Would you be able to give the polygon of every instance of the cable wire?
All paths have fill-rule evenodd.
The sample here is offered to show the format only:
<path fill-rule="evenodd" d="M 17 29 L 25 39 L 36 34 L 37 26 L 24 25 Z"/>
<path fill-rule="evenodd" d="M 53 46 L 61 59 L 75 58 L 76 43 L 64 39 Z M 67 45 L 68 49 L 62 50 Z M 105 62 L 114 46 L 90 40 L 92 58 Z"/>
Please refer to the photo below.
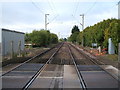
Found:
<path fill-rule="evenodd" d="M 79 1 L 76 6 L 75 11 L 73 15 L 74 16 L 75 16 L 79 6 Z"/>
<path fill-rule="evenodd" d="M 59 15 L 57 15 L 48 23 L 52 23 Z"/>
<path fill-rule="evenodd" d="M 55 13 L 53 8 L 49 0 L 47 0 L 52 12 Z"/>
<path fill-rule="evenodd" d="M 32 1 L 31 1 L 34 6 L 43 14 L 46 14 Z"/>
<path fill-rule="evenodd" d="M 84 13 L 85 15 L 89 13 L 87 12 L 90 12 L 95 5 L 96 5 L 97 1 L 98 0 L 96 0 L 90 8 Z"/>

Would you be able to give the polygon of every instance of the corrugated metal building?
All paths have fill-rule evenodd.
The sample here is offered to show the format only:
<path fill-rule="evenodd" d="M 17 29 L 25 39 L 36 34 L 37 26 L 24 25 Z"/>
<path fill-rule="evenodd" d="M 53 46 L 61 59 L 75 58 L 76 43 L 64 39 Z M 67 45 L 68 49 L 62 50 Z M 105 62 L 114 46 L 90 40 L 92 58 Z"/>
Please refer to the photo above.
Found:
<path fill-rule="evenodd" d="M 2 36 L 1 32 L 2 33 L 0 28 L 0 59 L 2 55 L 2 43 L 1 45 L 2 40 Z"/>
<path fill-rule="evenodd" d="M 24 33 L 16 31 L 14 31 L 6 29 L 2 29 L 2 34 L 1 32 L 2 36 L 2 56 L 5 56 L 13 54 L 17 54 L 24 50 Z"/>

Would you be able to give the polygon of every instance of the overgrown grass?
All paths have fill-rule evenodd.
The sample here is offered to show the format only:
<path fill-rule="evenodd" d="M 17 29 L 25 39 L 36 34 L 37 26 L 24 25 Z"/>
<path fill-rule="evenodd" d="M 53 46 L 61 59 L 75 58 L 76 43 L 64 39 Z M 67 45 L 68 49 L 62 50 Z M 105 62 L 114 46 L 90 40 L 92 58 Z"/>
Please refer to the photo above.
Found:
<path fill-rule="evenodd" d="M 108 53 L 107 57 L 112 60 L 114 61 L 118 61 L 118 55 L 117 54 L 109 55 Z"/>

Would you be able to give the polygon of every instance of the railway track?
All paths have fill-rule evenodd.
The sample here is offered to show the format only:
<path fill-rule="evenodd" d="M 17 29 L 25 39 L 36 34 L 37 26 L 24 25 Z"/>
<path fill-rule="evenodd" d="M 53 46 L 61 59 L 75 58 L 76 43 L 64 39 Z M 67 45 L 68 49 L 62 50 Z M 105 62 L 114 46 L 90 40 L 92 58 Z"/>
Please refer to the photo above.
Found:
<path fill-rule="evenodd" d="M 31 58 L 24 62 L 19 64 L 8 71 L 2 74 L 2 76 L 3 76 L 8 73 L 21 66 L 27 63 L 44 63 L 46 62 L 46 60 L 43 62 L 41 61 L 43 60 L 40 60 L 42 56 L 43 56 L 47 55 L 45 54 L 50 55 L 47 57 L 51 57 L 50 56 L 52 53 L 54 53 L 55 49 L 58 47 L 59 47 L 60 44 L 57 45 L 51 48 L 50 49 L 40 53 L 40 54 L 37 55 Z M 48 61 L 48 58 L 47 59 Z M 51 53 L 51 54 L 50 54 L 50 53 Z"/>
<path fill-rule="evenodd" d="M 82 85 L 82 89 L 85 90 L 87 89 L 85 88 L 87 88 L 84 80 L 81 74 L 81 72 L 79 72 L 76 61 L 75 62 L 75 58 L 72 53 L 70 46 L 68 45 L 70 55 L 72 59 L 76 70 L 81 84 Z"/>
<path fill-rule="evenodd" d="M 17 88 L 22 89 L 24 90 L 28 88 L 29 86 L 39 74 L 47 65 L 49 63 L 50 63 L 55 54 L 58 52 L 61 47 L 62 47 L 63 43 L 59 44 L 57 46 L 50 49 L 32 58 L 28 60 L 23 63 L 22 63 L 15 67 L 11 70 L 7 72 L 2 75 L 3 85 L 3 89 L 7 88 L 11 88 L 13 89 Z M 31 63 L 31 61 L 35 61 L 33 60 L 37 58 L 39 59 L 39 57 L 49 52 L 50 51 L 53 50 L 54 52 L 44 64 L 35 63 Z M 12 80 L 14 81 L 11 81 Z"/>
<path fill-rule="evenodd" d="M 91 61 L 91 64 L 96 65 L 106 65 L 104 63 L 100 61 L 89 56 L 82 51 L 77 47 L 72 44 L 70 44 L 71 46 L 79 52 L 79 54 L 85 57 L 90 64 Z M 88 63 L 87 64 L 88 66 Z"/>
<path fill-rule="evenodd" d="M 104 63 L 100 62 L 97 60 L 93 58 L 92 58 L 84 53 L 84 52 L 78 49 L 78 48 L 71 44 L 69 44 L 69 48 L 71 52 L 70 51 L 74 64 L 75 62 L 76 71 L 77 71 L 79 76 L 84 89 L 86 90 L 92 88 L 96 89 L 99 88 L 106 89 L 115 90 L 119 90 L 119 84 L 120 82 L 114 77 L 109 73 L 102 68 L 101 69 L 101 65 L 105 65 Z M 89 63 L 92 62 L 90 63 L 92 64 L 88 65 L 84 63 L 80 64 L 76 58 L 76 56 L 73 52 L 72 49 L 73 51 L 73 47 L 79 54 L 80 55 L 81 55 L 85 57 L 87 59 L 83 59 L 86 60 L 84 61 Z M 96 82 L 95 80 L 96 78 Z"/>
<path fill-rule="evenodd" d="M 42 71 L 37 77 L 36 79 L 29 88 L 29 89 L 34 88 L 48 88 L 48 89 L 50 88 L 55 89 L 53 88 L 58 88 L 62 90 L 65 88 L 80 88 L 79 89 L 83 88 L 81 86 L 81 84 L 76 71 L 75 70 L 74 64 L 70 61 L 72 60 L 69 51 L 68 53 L 69 48 L 67 46 L 67 54 L 65 55 L 69 55 L 69 60 L 70 58 L 69 62 L 68 59 L 64 59 L 64 60 L 62 63 L 60 58 L 55 58 L 58 57 L 60 55 L 61 57 L 61 54 L 60 54 L 62 50 L 66 48 L 67 44 L 65 42 L 63 45 L 56 54 L 51 62 L 49 62 L 49 63 Z M 68 83 L 67 85 L 68 81 L 70 83 L 67 77 L 69 77 L 68 75 L 70 74 L 68 73 L 72 74 L 74 71 L 74 75 L 72 75 L 70 76 L 74 76 L 69 78 L 76 81 L 72 81 L 71 85 L 72 86 L 68 87 Z M 72 65 L 72 69 L 71 67 L 72 71 L 71 69 L 72 72 L 69 72 L 65 74 L 64 74 L 69 67 L 66 65 Z M 64 66 L 65 64 L 65 68 Z"/>
<path fill-rule="evenodd" d="M 69 43 L 64 42 L 49 50 L 50 51 L 45 51 L 45 53 L 43 53 L 34 57 L 31 59 L 19 65 L 10 71 L 2 75 L 3 81 L 3 89 L 7 88 L 16 88 L 24 90 L 29 89 L 39 88 L 44 88 L 51 89 L 49 88 L 55 89 L 53 88 L 58 88 L 62 90 L 66 88 L 70 88 L 84 90 L 94 89 L 94 90 L 98 88 L 104 88 L 112 90 L 118 90 L 118 81 L 101 68 L 99 65 L 104 65 L 100 62 L 96 61 L 90 57 L 73 45 Z"/>

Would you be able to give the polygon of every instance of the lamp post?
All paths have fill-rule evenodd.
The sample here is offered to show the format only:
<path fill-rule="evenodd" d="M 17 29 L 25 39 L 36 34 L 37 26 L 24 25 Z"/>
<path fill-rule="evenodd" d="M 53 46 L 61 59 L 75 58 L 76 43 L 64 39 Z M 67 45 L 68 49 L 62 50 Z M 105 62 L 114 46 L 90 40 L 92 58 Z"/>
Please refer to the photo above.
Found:
<path fill-rule="evenodd" d="M 47 30 L 47 26 L 49 23 L 47 21 L 47 16 L 50 14 L 45 14 L 45 30 Z"/>
<path fill-rule="evenodd" d="M 82 24 L 80 22 L 80 26 L 81 24 L 82 26 L 82 30 L 84 30 L 84 14 L 79 15 L 82 16 Z M 82 39 L 82 46 L 84 46 L 84 34 L 83 32 Z"/>

